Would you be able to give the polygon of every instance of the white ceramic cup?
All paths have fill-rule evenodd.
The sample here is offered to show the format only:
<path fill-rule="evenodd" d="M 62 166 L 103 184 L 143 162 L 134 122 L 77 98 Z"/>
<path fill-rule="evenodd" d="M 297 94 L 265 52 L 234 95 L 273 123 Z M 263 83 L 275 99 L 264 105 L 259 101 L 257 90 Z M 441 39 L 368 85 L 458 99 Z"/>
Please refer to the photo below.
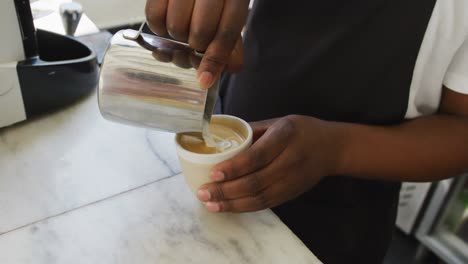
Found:
<path fill-rule="evenodd" d="M 217 124 L 221 124 L 229 127 L 235 129 L 235 131 L 244 137 L 245 139 L 238 147 L 231 149 L 225 152 L 212 154 L 203 154 L 191 152 L 182 147 L 177 140 L 177 134 L 175 140 L 177 153 L 182 169 L 183 174 L 186 182 L 191 191 L 196 195 L 198 188 L 211 181 L 210 177 L 211 169 L 216 165 L 226 160 L 231 158 L 250 147 L 252 143 L 253 133 L 251 126 L 245 121 L 237 117 L 226 115 L 214 115 L 211 120 L 212 123 Z"/>

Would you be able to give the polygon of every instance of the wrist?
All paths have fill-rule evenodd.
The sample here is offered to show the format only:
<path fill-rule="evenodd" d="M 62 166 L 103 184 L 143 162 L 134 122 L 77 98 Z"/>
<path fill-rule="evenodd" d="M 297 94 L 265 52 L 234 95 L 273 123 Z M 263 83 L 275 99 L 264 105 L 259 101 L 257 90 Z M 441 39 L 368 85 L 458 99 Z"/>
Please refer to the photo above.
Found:
<path fill-rule="evenodd" d="M 347 175 L 351 174 L 350 164 L 352 164 L 352 152 L 353 140 L 355 132 L 354 125 L 353 124 L 337 122 L 328 122 L 330 139 L 333 152 L 332 154 L 333 165 L 331 170 L 328 176 Z"/>
<path fill-rule="evenodd" d="M 305 143 L 306 148 L 313 153 L 319 151 L 320 161 L 321 166 L 320 173 L 323 176 L 352 175 L 352 170 L 351 166 L 355 162 L 353 157 L 356 143 L 354 142 L 356 138 L 359 138 L 358 134 L 361 126 L 355 124 L 322 120 L 308 116 L 291 116 L 291 118 L 297 122 L 302 123 L 304 129 Z M 309 155 L 313 158 L 317 153 Z"/>

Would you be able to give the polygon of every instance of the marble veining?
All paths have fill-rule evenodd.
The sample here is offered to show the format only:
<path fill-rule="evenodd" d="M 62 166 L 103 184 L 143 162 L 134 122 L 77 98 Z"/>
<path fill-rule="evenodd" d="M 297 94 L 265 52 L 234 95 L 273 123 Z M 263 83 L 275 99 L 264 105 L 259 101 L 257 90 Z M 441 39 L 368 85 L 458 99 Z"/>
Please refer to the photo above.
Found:
<path fill-rule="evenodd" d="M 206 211 L 194 197 L 186 186 L 181 174 L 105 200 L 0 236 L 0 263 L 8 264 L 100 263 L 110 263 L 114 264 L 133 263 L 143 264 L 148 263 L 236 263 L 293 263 L 297 264 L 308 263 L 321 263 L 315 257 L 289 229 L 269 210 L 255 213 L 241 214 L 213 214 Z"/>
<path fill-rule="evenodd" d="M 168 133 L 156 131 L 146 130 L 145 136 L 149 146 L 154 155 L 159 158 L 160 161 L 163 162 L 166 167 L 170 169 L 170 170 L 173 175 L 181 173 L 181 168 L 177 156 L 175 146 L 172 142 L 173 142 L 175 137 L 173 133 Z"/>
<path fill-rule="evenodd" d="M 118 124 L 104 120 L 99 113 L 96 96 L 94 94 L 80 102 L 59 112 L 51 114 L 8 128 L 0 129 L 0 234 L 42 219 L 65 212 L 114 195 L 155 181 L 159 179 L 177 174 L 181 171 L 177 166 L 174 146 L 167 142 L 171 135 Z"/>

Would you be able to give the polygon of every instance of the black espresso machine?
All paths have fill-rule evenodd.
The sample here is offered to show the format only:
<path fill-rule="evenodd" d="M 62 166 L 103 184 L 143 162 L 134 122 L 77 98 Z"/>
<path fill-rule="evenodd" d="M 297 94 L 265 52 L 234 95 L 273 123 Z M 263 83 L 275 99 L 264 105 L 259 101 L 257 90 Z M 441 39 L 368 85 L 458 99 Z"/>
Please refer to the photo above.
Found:
<path fill-rule="evenodd" d="M 29 0 L 1 0 L 0 6 L 0 128 L 26 120 L 34 116 L 55 110 L 70 104 L 86 95 L 97 86 L 99 71 L 96 55 L 89 47 L 73 38 L 41 30 L 35 29 Z"/>

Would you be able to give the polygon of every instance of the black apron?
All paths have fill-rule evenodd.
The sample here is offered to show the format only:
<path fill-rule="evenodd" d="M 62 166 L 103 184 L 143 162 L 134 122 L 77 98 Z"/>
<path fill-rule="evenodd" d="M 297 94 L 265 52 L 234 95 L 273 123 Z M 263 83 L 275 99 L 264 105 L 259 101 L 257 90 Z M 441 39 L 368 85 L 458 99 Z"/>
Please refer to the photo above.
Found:
<path fill-rule="evenodd" d="M 394 125 L 403 122 L 407 107 L 412 75 L 419 50 L 436 0 L 354 0 L 300 1 L 256 0 L 256 4 L 248 23 L 245 38 L 245 64 L 242 72 L 234 75 L 223 75 L 218 110 L 223 113 L 238 116 L 248 121 L 256 121 L 293 114 L 308 115 L 327 120 L 376 125 Z M 324 179 L 314 188 L 300 197 L 273 210 L 306 245 L 325 263 L 381 263 L 390 241 L 395 222 L 400 183 L 363 180 L 342 176 L 335 176 Z"/>

